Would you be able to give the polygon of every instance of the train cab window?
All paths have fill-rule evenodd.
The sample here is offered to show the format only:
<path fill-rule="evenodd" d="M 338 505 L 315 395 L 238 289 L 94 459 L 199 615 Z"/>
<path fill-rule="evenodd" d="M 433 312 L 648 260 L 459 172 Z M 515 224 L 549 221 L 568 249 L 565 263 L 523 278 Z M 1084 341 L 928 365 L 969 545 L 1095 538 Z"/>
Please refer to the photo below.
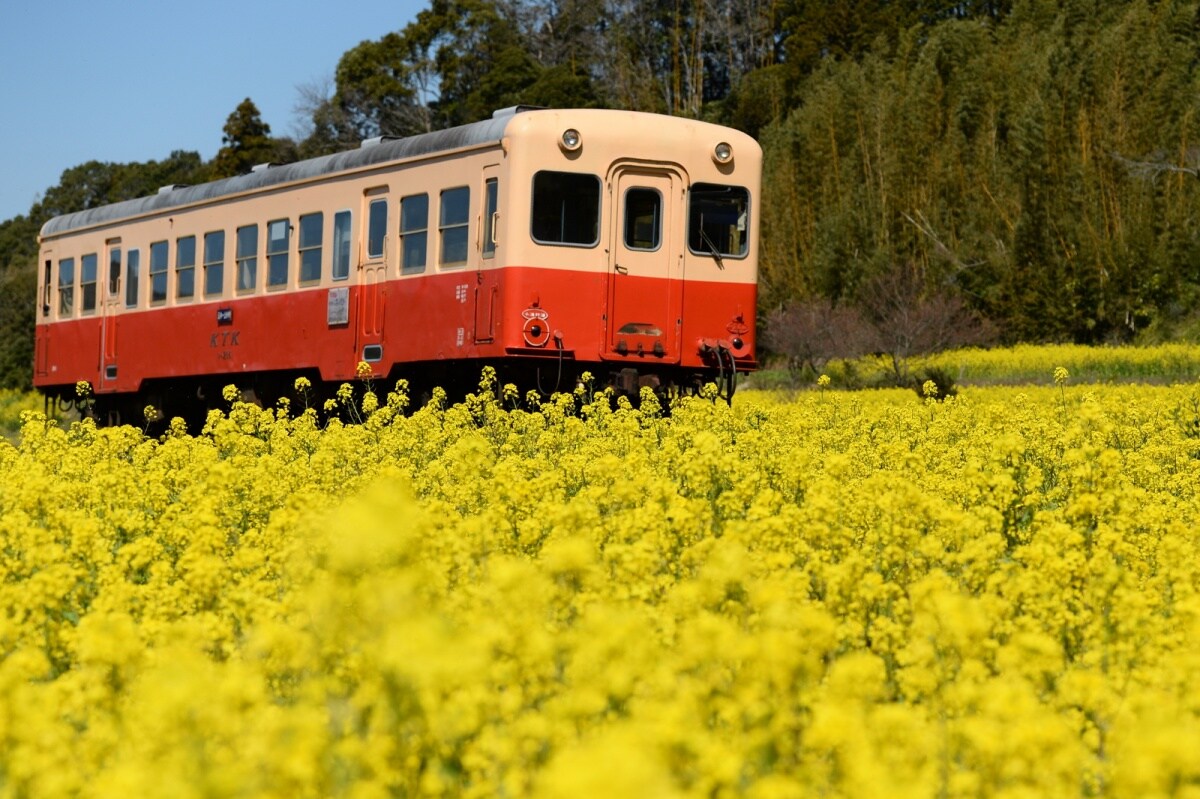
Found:
<path fill-rule="evenodd" d="M 139 300 L 140 249 L 131 249 L 126 252 L 126 307 L 133 308 L 138 306 Z"/>
<path fill-rule="evenodd" d="M 204 293 L 206 297 L 219 296 L 224 292 L 224 271 L 223 266 L 225 250 L 225 231 L 220 230 L 204 234 Z"/>
<path fill-rule="evenodd" d="M 453 266 L 465 264 L 468 256 L 470 187 L 459 187 L 443 191 L 441 195 L 439 221 L 439 231 L 441 242 L 439 264 L 445 266 Z"/>
<path fill-rule="evenodd" d="M 166 302 L 167 292 L 168 258 L 169 254 L 168 241 L 153 242 L 150 246 L 149 276 L 150 284 L 150 305 L 160 305 Z"/>
<path fill-rule="evenodd" d="M 319 281 L 321 277 L 321 264 L 323 240 L 323 212 L 299 216 L 299 282 L 304 283 L 311 283 Z"/>
<path fill-rule="evenodd" d="M 282 287 L 287 285 L 289 268 L 288 258 L 289 254 L 288 248 L 290 228 L 290 222 L 286 218 L 269 222 L 267 226 L 267 281 L 269 287 Z"/>
<path fill-rule="evenodd" d="M 629 249 L 653 251 L 658 249 L 661 243 L 662 213 L 662 196 L 657 190 L 646 188 L 631 188 L 625 193 L 624 224 L 624 244 Z"/>
<path fill-rule="evenodd" d="M 239 293 L 253 292 L 257 287 L 257 260 L 259 231 L 258 224 L 236 228 L 236 288 Z"/>
<path fill-rule="evenodd" d="M 425 270 L 427 258 L 428 194 L 421 194 L 401 198 L 400 238 L 401 242 L 401 270 L 403 274 L 421 273 Z"/>
<path fill-rule="evenodd" d="M 483 220 L 483 235 L 482 258 L 494 258 L 496 247 L 496 232 L 494 228 L 498 207 L 498 179 L 490 178 L 485 181 L 485 206 Z"/>
<path fill-rule="evenodd" d="M 748 215 L 749 197 L 746 188 L 714 184 L 698 183 L 691 187 L 689 194 L 688 244 L 691 251 L 695 254 L 733 257 L 737 258 L 746 256 L 748 245 Z"/>
<path fill-rule="evenodd" d="M 335 214 L 333 230 L 333 253 L 332 276 L 333 280 L 343 280 L 348 278 L 349 274 L 351 255 L 351 231 L 352 217 L 350 211 L 340 211 Z"/>
<path fill-rule="evenodd" d="M 176 239 L 176 298 L 186 300 L 193 298 L 195 291 L 195 266 L 196 244 L 195 236 L 188 236 Z"/>
<path fill-rule="evenodd" d="M 594 247 L 598 242 L 601 182 L 596 175 L 551 171 L 540 171 L 534 175 L 532 207 L 532 238 L 539 243 Z"/>
<path fill-rule="evenodd" d="M 386 199 L 378 199 L 371 202 L 369 208 L 367 247 L 367 259 L 381 259 L 384 254 L 384 240 L 386 235 L 388 212 Z"/>
<path fill-rule="evenodd" d="M 98 261 L 96 253 L 82 255 L 80 264 L 81 296 L 81 312 L 85 314 L 94 313 L 97 305 L 97 283 Z"/>
<path fill-rule="evenodd" d="M 75 277 L 75 261 L 73 257 L 59 260 L 59 277 L 58 281 L 59 301 L 58 317 L 70 317 L 74 311 Z"/>

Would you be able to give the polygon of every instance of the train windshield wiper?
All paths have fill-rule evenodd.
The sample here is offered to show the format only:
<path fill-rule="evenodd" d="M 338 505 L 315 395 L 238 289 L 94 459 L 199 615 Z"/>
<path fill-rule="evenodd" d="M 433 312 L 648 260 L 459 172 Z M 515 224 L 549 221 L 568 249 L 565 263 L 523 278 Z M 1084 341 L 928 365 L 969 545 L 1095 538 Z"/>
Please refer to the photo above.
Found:
<path fill-rule="evenodd" d="M 724 270 L 724 266 L 722 256 L 717 247 L 701 226 L 698 229 L 702 240 L 709 248 L 719 269 Z"/>

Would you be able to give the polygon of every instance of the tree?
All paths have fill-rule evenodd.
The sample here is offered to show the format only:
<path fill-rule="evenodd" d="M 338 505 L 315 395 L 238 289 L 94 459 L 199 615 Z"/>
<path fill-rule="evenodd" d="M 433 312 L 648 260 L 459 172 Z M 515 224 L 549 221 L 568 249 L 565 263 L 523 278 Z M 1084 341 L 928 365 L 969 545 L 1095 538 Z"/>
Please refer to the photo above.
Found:
<path fill-rule="evenodd" d="M 961 297 L 946 288 L 929 285 L 922 269 L 895 267 L 870 279 L 859 292 L 858 304 L 871 341 L 870 349 L 885 354 L 891 363 L 894 379 L 897 385 L 910 385 L 908 363 L 912 356 L 931 353 L 953 348 L 985 345 L 995 340 L 996 330 L 990 322 L 968 307 Z"/>
<path fill-rule="evenodd" d="M 0 386 L 25 391 L 32 389 L 33 357 L 37 276 L 36 267 L 31 263 L 27 265 L 14 266 L 0 272 Z"/>
<path fill-rule="evenodd" d="M 262 120 L 259 110 L 250 98 L 245 98 L 228 118 L 224 126 L 223 145 L 213 160 L 211 167 L 211 178 L 216 179 L 244 174 L 250 171 L 253 166 L 263 163 L 285 163 L 296 159 L 296 147 L 290 140 L 271 138 L 269 125 Z"/>

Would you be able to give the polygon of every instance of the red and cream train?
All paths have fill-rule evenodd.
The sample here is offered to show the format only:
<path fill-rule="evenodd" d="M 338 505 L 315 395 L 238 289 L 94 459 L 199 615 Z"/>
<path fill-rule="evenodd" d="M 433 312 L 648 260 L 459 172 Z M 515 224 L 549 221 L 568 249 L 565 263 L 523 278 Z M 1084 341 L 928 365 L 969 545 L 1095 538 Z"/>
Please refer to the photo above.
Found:
<path fill-rule="evenodd" d="M 406 378 L 427 385 L 477 380 L 482 365 L 494 365 L 502 381 L 547 391 L 572 387 L 583 370 L 620 391 L 688 390 L 710 380 L 726 381 L 754 367 L 761 148 L 738 131 L 696 121 L 625 111 L 508 109 L 478 123 L 407 138 L 368 140 L 359 149 L 281 166 L 264 165 L 245 175 L 194 186 L 166 186 L 155 195 L 56 217 L 41 229 L 34 383 L 46 396 L 70 403 L 78 380 L 91 384 L 97 413 L 108 421 L 139 420 L 145 404 L 192 419 L 220 402 L 222 386 L 233 384 L 267 402 L 290 392 L 298 375 L 326 388 L 353 379 L 360 361 L 370 365 L 374 378 Z"/>

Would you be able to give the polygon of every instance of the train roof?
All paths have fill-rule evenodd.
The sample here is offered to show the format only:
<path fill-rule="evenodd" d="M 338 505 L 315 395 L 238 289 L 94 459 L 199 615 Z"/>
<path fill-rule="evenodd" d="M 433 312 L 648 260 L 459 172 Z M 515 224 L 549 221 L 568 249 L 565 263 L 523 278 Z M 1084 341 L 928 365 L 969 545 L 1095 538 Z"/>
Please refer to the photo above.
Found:
<path fill-rule="evenodd" d="M 357 169 L 387 162 L 500 141 L 514 114 L 527 109 L 518 106 L 497 112 L 489 119 L 448 129 L 401 138 L 382 137 L 364 141 L 360 148 L 264 169 L 257 168 L 250 173 L 192 186 L 164 186 L 157 194 L 58 216 L 47 221 L 40 230 L 43 238 L 81 228 L 85 228 L 254 190 L 313 178 L 322 175 Z"/>
<path fill-rule="evenodd" d="M 657 125 L 669 121 L 679 124 L 718 128 L 708 123 L 630 111 L 603 111 L 595 109 L 542 109 L 526 106 L 515 106 L 497 111 L 488 119 L 448 129 L 400 138 L 382 137 L 365 141 L 356 149 L 287 164 L 256 168 L 250 173 L 192 186 L 165 186 L 152 195 L 58 216 L 46 221 L 41 230 L 41 239 L 75 230 L 95 227 L 262 189 L 304 181 L 325 175 L 350 171 L 401 160 L 490 144 L 500 144 L 514 118 L 519 114 L 525 119 L 545 115 L 547 119 L 564 114 L 622 114 L 628 117 L 658 117 Z M 748 138 L 740 132 L 729 131 L 724 135 Z"/>

